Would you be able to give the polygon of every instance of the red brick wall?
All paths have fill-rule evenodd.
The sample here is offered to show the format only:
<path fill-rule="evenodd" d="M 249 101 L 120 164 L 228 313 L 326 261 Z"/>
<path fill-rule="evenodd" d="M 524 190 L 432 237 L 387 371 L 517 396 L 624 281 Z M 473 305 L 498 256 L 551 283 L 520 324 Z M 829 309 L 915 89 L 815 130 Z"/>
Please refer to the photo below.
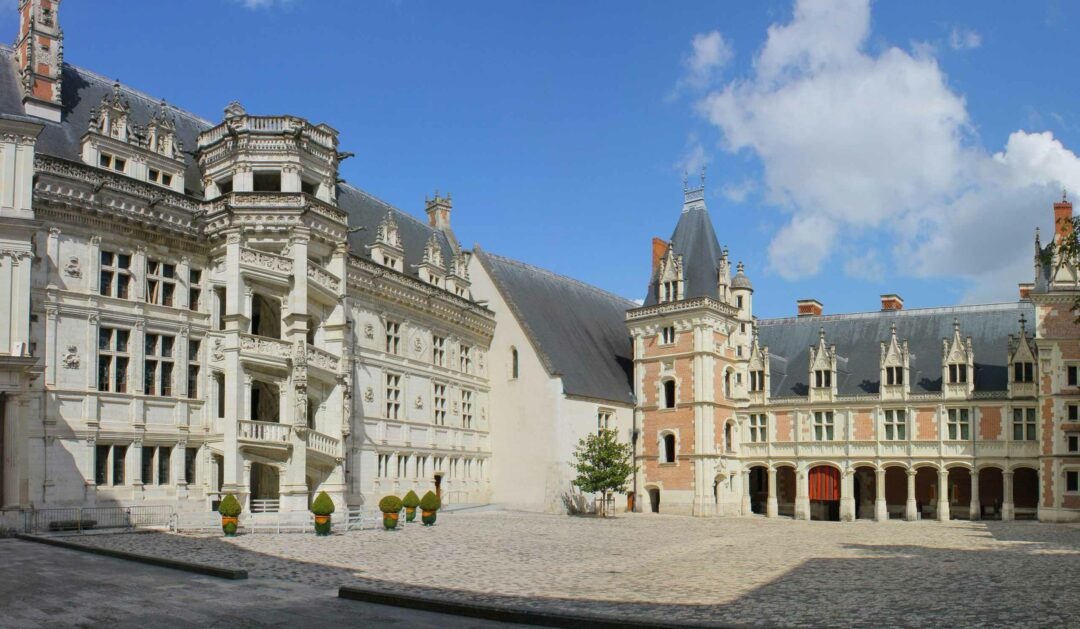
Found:
<path fill-rule="evenodd" d="M 871 409 L 860 409 L 855 411 L 853 422 L 853 439 L 857 441 L 868 441 L 873 439 L 874 433 L 874 423 Z"/>
<path fill-rule="evenodd" d="M 781 442 L 789 442 L 794 441 L 793 428 L 793 420 L 791 411 L 782 411 L 774 414 L 776 426 L 776 441 Z"/>
<path fill-rule="evenodd" d="M 997 440 L 1001 439 L 1001 407 L 979 407 L 981 419 L 979 425 L 979 438 L 983 440 Z"/>
<path fill-rule="evenodd" d="M 691 489 L 693 477 L 692 461 L 689 457 L 695 450 L 693 410 L 690 406 L 668 410 L 656 410 L 646 411 L 643 422 L 644 434 L 644 450 L 646 458 L 644 469 L 647 482 L 661 481 L 665 489 Z M 660 444 L 659 435 L 665 430 L 673 430 L 677 435 L 676 464 L 660 463 Z"/>
<path fill-rule="evenodd" d="M 935 408 L 920 408 L 915 410 L 916 440 L 933 440 L 938 438 L 938 429 Z"/>

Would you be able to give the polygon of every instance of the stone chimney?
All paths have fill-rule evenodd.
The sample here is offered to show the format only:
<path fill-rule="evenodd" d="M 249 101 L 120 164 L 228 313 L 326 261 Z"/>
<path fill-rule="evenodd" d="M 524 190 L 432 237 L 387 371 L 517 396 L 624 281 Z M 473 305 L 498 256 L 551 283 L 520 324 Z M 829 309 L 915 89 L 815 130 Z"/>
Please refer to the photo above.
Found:
<path fill-rule="evenodd" d="M 816 316 L 822 315 L 823 311 L 823 306 L 821 302 L 815 299 L 802 299 L 797 301 L 797 312 L 799 317 Z"/>
<path fill-rule="evenodd" d="M 1059 243 L 1072 232 L 1072 226 L 1073 208 L 1072 203 L 1068 201 L 1063 191 L 1062 201 L 1054 203 L 1053 209 L 1054 213 L 1055 243 Z"/>
<path fill-rule="evenodd" d="M 880 294 L 881 310 L 884 311 L 903 310 L 903 300 L 899 295 L 895 294 Z"/>
<path fill-rule="evenodd" d="M 652 240 L 652 247 L 651 266 L 652 276 L 655 277 L 661 260 L 668 250 L 668 243 L 664 240 L 655 236 Z"/>
<path fill-rule="evenodd" d="M 58 10 L 59 0 L 20 0 L 18 9 L 20 22 L 19 35 L 15 45 L 15 55 L 18 67 L 24 110 L 26 114 L 56 122 L 61 121 L 61 71 L 63 60 L 63 34 L 58 22 Z"/>
<path fill-rule="evenodd" d="M 450 216 L 452 208 L 452 199 L 449 193 L 444 197 L 440 197 L 437 190 L 433 199 L 425 198 L 425 210 L 428 216 L 430 226 L 443 231 L 450 231 Z"/>

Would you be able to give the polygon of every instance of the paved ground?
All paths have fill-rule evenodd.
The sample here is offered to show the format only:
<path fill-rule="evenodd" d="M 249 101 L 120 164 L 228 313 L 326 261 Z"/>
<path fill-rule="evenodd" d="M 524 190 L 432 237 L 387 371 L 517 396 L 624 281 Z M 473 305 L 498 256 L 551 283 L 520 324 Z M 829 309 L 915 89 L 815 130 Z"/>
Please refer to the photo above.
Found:
<path fill-rule="evenodd" d="M 838 523 L 756 518 L 704 519 L 647 514 L 624 516 L 607 520 L 491 512 L 446 515 L 431 529 L 412 524 L 398 531 L 367 530 L 321 538 L 310 535 L 250 535 L 234 538 L 141 534 L 85 536 L 86 543 L 248 569 L 253 578 L 326 589 L 358 582 L 397 591 L 421 590 L 462 599 L 495 600 L 516 606 L 577 610 L 650 619 L 766 626 L 849 626 L 972 627 L 988 625 L 1017 627 L 1074 626 L 1080 618 L 1080 597 L 1070 594 L 1080 582 L 1080 526 L 1026 522 L 877 522 Z"/>
<path fill-rule="evenodd" d="M 0 627 L 41 629 L 47 627 L 223 627 L 311 627 L 319 625 L 369 627 L 386 626 L 433 629 L 444 627 L 504 627 L 508 625 L 336 599 L 336 591 L 303 583 L 261 579 L 228 581 L 14 539 L 0 539 Z"/>

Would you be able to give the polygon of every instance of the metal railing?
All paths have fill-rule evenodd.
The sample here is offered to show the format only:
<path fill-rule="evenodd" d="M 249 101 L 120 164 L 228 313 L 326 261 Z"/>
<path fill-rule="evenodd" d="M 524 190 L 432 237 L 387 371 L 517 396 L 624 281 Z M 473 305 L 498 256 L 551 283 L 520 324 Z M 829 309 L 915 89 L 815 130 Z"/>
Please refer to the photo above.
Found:
<path fill-rule="evenodd" d="M 154 506 L 110 507 L 75 507 L 40 509 L 32 509 L 24 511 L 24 531 L 28 533 L 54 532 L 63 531 L 82 532 L 90 530 L 117 528 L 164 527 L 169 525 L 175 514 L 174 507 L 166 505 Z"/>
<path fill-rule="evenodd" d="M 277 513 L 280 508 L 280 499 L 251 499 L 250 503 L 251 509 L 251 513 Z"/>

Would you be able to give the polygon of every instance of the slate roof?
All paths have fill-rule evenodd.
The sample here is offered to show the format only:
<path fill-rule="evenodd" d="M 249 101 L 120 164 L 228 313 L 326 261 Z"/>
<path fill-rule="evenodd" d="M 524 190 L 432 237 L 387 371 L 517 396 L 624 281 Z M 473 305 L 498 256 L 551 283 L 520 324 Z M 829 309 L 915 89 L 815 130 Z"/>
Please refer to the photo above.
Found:
<path fill-rule="evenodd" d="M 632 344 L 625 322 L 626 310 L 637 307 L 635 303 L 582 282 L 511 259 L 491 254 L 476 246 L 473 252 L 492 278 L 500 293 L 525 331 L 549 373 L 562 378 L 564 391 L 568 395 L 633 405 L 632 384 Z"/>
<path fill-rule="evenodd" d="M 880 342 L 890 340 L 890 325 L 896 323 L 898 341 L 908 340 L 911 355 L 910 392 L 915 393 L 936 393 L 941 391 L 942 338 L 953 338 L 953 319 L 959 320 L 961 338 L 972 337 L 975 364 L 974 381 L 976 391 L 1006 391 L 1008 375 L 1008 335 L 1019 335 L 1019 318 L 1023 315 L 1029 323 L 1029 331 L 1035 320 L 1034 306 L 1028 301 L 1013 303 L 890 311 L 766 320 L 758 321 L 760 344 L 768 347 L 770 358 L 770 396 L 775 397 L 807 396 L 809 381 L 809 347 L 818 343 L 820 329 L 824 326 L 827 344 L 835 345 L 838 358 L 837 386 L 839 395 L 860 395 L 877 394 L 880 384 Z"/>
<path fill-rule="evenodd" d="M 405 252 L 405 273 L 412 276 L 419 275 L 415 266 L 422 261 L 424 249 L 431 235 L 436 234 L 443 252 L 445 262 L 449 263 L 452 250 L 446 235 L 414 217 L 351 185 L 338 185 L 338 205 L 348 213 L 350 227 L 366 227 L 349 235 L 350 249 L 357 255 L 370 259 L 370 251 L 366 246 L 373 242 L 377 234 L 377 227 L 389 211 L 394 213 Z M 75 66 L 64 64 L 62 70 L 62 120 L 57 123 L 38 118 L 31 119 L 45 126 L 36 143 L 36 152 L 81 163 L 81 138 L 88 129 L 91 110 L 100 104 L 104 96 L 112 93 L 114 80 Z M 217 124 L 171 105 L 169 110 L 175 121 L 177 135 L 183 146 L 186 164 L 185 185 L 190 196 L 202 198 L 201 177 L 194 154 L 198 134 Z M 21 92 L 13 50 L 0 44 L 0 115 L 25 116 L 21 100 Z M 129 114 L 134 124 L 145 126 L 159 107 L 160 100 L 121 84 L 120 89 L 130 105 Z"/>
<path fill-rule="evenodd" d="M 718 241 L 707 209 L 703 201 L 699 203 L 686 203 L 670 241 L 672 251 L 677 255 L 682 255 L 683 271 L 683 295 L 685 299 L 703 296 L 719 299 L 717 282 L 722 249 Z M 647 294 L 643 305 L 648 306 L 658 304 L 658 277 L 654 274 L 650 279 Z"/>

